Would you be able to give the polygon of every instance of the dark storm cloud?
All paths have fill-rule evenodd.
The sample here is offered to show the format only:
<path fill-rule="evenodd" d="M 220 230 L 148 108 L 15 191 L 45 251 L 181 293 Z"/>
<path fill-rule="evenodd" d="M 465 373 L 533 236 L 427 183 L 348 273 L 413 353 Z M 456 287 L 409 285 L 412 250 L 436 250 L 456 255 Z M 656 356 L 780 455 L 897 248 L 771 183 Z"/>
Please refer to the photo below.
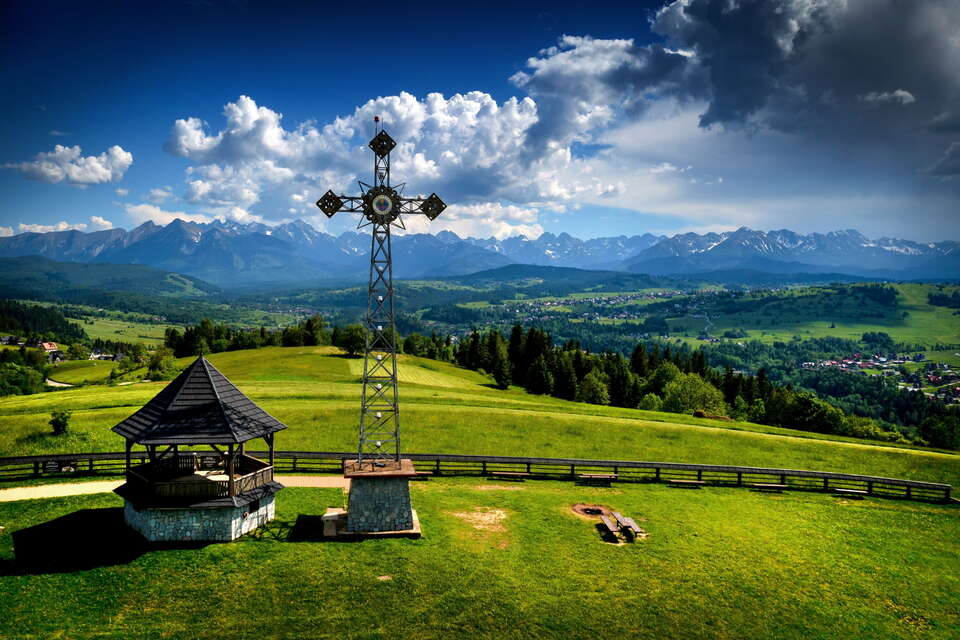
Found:
<path fill-rule="evenodd" d="M 551 141 L 566 146 L 591 130 L 609 124 L 621 111 L 632 117 L 640 116 L 651 99 L 667 97 L 682 99 L 701 98 L 703 83 L 694 78 L 700 70 L 690 63 L 687 53 L 667 49 L 658 43 L 639 47 L 631 40 L 602 40 L 589 37 L 563 36 L 557 46 L 541 51 L 540 56 L 528 59 L 529 72 L 519 72 L 510 79 L 515 85 L 524 89 L 537 103 L 538 120 L 528 133 L 527 140 L 532 158 L 542 155 Z"/>

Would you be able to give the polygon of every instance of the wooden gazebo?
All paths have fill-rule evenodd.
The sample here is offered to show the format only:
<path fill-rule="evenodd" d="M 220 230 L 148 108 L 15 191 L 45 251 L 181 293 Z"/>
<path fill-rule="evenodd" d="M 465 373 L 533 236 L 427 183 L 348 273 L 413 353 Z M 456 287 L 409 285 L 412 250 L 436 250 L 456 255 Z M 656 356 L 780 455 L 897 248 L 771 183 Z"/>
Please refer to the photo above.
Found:
<path fill-rule="evenodd" d="M 287 427 L 250 400 L 205 358 L 201 356 L 142 408 L 112 429 L 126 439 L 126 483 L 115 491 L 127 501 L 127 522 L 151 540 L 232 539 L 255 527 L 247 526 L 251 517 L 260 524 L 273 518 L 273 495 L 283 486 L 273 480 L 274 438 L 276 432 Z M 270 454 L 267 462 L 246 454 L 246 442 L 257 438 L 265 439 Z M 147 448 L 144 464 L 132 465 L 135 444 Z"/>

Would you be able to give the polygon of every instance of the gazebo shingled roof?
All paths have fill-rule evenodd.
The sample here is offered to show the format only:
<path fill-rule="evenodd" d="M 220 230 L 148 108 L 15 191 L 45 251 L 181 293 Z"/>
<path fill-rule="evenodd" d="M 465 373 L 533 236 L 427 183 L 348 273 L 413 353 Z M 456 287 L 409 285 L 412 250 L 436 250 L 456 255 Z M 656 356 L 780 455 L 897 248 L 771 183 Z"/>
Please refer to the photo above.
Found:
<path fill-rule="evenodd" d="M 112 430 L 130 440 L 142 445 L 201 444 L 241 443 L 254 438 L 262 438 L 287 427 L 267 413 L 248 398 L 208 361 L 201 356 L 166 387 L 138 411 L 115 426 Z"/>

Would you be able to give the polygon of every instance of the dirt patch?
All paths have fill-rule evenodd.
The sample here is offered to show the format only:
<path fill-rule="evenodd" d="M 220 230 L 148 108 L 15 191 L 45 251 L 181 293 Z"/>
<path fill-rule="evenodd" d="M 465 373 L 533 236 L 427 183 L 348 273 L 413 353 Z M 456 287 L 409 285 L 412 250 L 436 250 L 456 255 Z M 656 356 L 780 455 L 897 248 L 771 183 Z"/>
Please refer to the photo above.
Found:
<path fill-rule="evenodd" d="M 601 516 L 611 516 L 611 508 L 603 505 L 578 503 L 571 506 L 571 510 L 578 516 L 585 519 L 599 521 Z"/>
<path fill-rule="evenodd" d="M 392 580 L 392 576 L 388 575 L 381 575 L 376 578 L 380 581 L 388 581 Z"/>
<path fill-rule="evenodd" d="M 520 491 L 526 489 L 522 486 L 512 485 L 480 485 L 474 488 L 477 490 L 484 491 L 504 490 L 511 491 Z"/>
<path fill-rule="evenodd" d="M 476 507 L 473 512 L 453 512 L 452 515 L 464 520 L 474 528 L 481 531 L 498 532 L 505 532 L 506 528 L 504 525 L 507 515 L 506 511 L 502 509 L 483 507 Z"/>

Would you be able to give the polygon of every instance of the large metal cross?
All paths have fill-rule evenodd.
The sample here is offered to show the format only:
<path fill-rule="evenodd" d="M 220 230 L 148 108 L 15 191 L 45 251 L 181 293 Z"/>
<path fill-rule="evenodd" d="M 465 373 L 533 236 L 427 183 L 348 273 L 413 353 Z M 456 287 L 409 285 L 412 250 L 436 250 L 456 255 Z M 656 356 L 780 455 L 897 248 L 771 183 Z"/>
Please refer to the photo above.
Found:
<path fill-rule="evenodd" d="M 359 196 L 338 195 L 329 189 L 317 202 L 317 206 L 329 217 L 340 211 L 363 214 L 357 228 L 370 226 L 372 230 L 367 313 L 365 319 L 367 331 L 364 359 L 357 465 L 362 467 L 365 461 L 371 466 L 381 466 L 388 460 L 400 461 L 400 434 L 397 380 L 397 340 L 394 311 L 390 227 L 395 226 L 404 229 L 401 214 L 423 214 L 432 221 L 447 207 L 435 193 L 426 198 L 406 198 L 402 196 L 403 184 L 393 188 L 390 184 L 390 153 L 397 143 L 381 128 L 368 144 L 374 154 L 374 185 L 359 182 L 363 194 Z"/>

